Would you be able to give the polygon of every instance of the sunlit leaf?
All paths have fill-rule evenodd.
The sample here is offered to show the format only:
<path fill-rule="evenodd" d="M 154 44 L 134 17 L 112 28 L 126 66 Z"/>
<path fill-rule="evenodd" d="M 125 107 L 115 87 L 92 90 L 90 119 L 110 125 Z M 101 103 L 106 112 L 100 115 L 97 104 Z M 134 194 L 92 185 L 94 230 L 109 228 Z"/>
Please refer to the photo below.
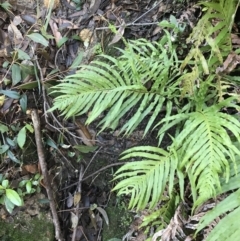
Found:
<path fill-rule="evenodd" d="M 26 184 L 26 189 L 27 193 L 31 193 L 32 188 L 32 184 L 31 181 L 28 181 Z"/>
<path fill-rule="evenodd" d="M 10 189 L 6 189 L 6 195 L 9 200 L 14 204 L 18 206 L 21 206 L 22 205 L 22 201 L 18 193 L 14 190 Z"/>

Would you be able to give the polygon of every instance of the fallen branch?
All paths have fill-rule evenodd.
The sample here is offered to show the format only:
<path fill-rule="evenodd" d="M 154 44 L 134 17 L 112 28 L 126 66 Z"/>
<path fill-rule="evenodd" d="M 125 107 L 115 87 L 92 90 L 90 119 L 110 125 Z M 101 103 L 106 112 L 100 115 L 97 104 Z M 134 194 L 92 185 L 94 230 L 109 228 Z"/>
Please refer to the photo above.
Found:
<path fill-rule="evenodd" d="M 42 141 L 40 127 L 40 123 L 39 119 L 38 112 L 35 108 L 31 113 L 35 134 L 35 139 L 37 147 L 37 151 L 40 165 L 43 177 L 44 183 L 47 193 L 50 204 L 50 208 L 52 213 L 53 221 L 55 229 L 55 236 L 56 240 L 61 241 L 65 240 L 62 237 L 61 231 L 60 224 L 57 213 L 53 194 L 52 189 L 50 185 L 49 177 L 46 163 L 45 158 L 44 150 Z"/>

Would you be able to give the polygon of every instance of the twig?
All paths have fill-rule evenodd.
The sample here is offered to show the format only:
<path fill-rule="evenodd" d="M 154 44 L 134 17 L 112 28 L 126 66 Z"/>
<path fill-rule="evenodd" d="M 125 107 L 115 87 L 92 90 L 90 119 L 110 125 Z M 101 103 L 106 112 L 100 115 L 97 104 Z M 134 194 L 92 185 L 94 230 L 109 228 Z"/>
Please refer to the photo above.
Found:
<path fill-rule="evenodd" d="M 83 174 L 83 176 L 84 176 L 88 168 L 94 159 L 95 157 L 101 149 L 103 147 L 100 147 L 94 154 L 90 161 L 89 161 L 87 166 Z"/>
<path fill-rule="evenodd" d="M 77 191 L 80 195 L 81 193 L 81 184 L 83 175 L 84 169 L 83 165 L 81 165 L 81 169 L 80 170 L 78 183 L 77 187 Z M 72 236 L 72 241 L 75 241 L 77 230 L 78 225 L 77 224 L 74 228 Z M 79 202 L 78 202 L 75 209 L 75 214 L 78 218 L 79 221 Z"/>
<path fill-rule="evenodd" d="M 82 182 L 95 175 L 111 167 L 116 166 L 127 164 L 129 162 L 120 162 L 116 163 L 110 164 L 104 167 L 89 175 L 81 180 L 81 182 Z M 69 188 L 76 185 L 77 183 L 78 185 L 78 182 L 74 182 L 76 183 L 73 183 L 69 185 L 68 186 L 61 189 L 61 191 Z"/>
<path fill-rule="evenodd" d="M 135 23 L 142 18 L 147 14 L 158 6 L 159 6 L 162 1 L 162 0 L 159 2 L 154 6 L 148 10 L 148 11 L 144 13 L 132 22 L 129 23 L 116 26 L 114 27 L 117 28 L 123 27 L 134 26 L 145 26 L 158 24 L 158 22 L 148 23 Z M 94 29 L 96 30 L 103 30 L 111 28 L 109 27 L 100 27 L 98 28 Z"/>
<path fill-rule="evenodd" d="M 39 160 L 39 162 L 44 180 L 44 182 L 48 197 L 52 214 L 54 226 L 55 228 L 55 238 L 59 241 L 63 241 L 62 235 L 61 232 L 60 224 L 57 213 L 52 190 L 50 183 L 45 157 L 43 145 L 41 135 L 40 127 L 40 123 L 39 119 L 38 112 L 35 108 L 31 113 L 35 134 L 35 138 Z"/>

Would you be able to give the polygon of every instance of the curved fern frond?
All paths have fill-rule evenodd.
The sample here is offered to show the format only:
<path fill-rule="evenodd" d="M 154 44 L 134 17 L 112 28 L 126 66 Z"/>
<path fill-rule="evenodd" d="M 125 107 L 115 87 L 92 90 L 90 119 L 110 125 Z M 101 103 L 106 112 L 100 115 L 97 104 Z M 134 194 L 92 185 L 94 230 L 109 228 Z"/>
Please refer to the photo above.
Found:
<path fill-rule="evenodd" d="M 145 130 L 145 134 L 147 133 L 159 112 L 166 103 L 166 98 L 171 99 L 175 92 L 178 88 L 178 84 L 175 80 L 179 73 L 177 68 L 178 64 L 176 57 L 175 50 L 168 38 L 162 43 L 151 43 L 143 39 L 135 41 L 131 41 L 127 46 L 125 50 L 118 50 L 123 53 L 120 57 L 114 58 L 107 55 L 102 55 L 100 60 L 93 61 L 90 65 L 84 66 L 75 74 L 67 77 L 58 85 L 53 88 L 53 93 L 61 94 L 54 99 L 54 107 L 50 110 L 59 109 L 66 118 L 77 115 L 81 115 L 90 112 L 86 123 L 89 124 L 97 118 L 106 110 L 108 110 L 107 114 L 100 123 L 102 130 L 106 128 L 115 129 L 119 121 L 131 108 L 135 107 L 135 113 L 125 124 L 122 129 L 126 134 L 130 134 L 139 124 L 144 118 L 149 117 L 149 123 Z M 167 49 L 163 46 L 169 45 Z M 146 88 L 148 84 L 151 88 Z"/>
<path fill-rule="evenodd" d="M 216 196 L 217 192 L 221 189 L 220 179 L 223 175 L 228 182 L 230 171 L 229 162 L 235 163 L 235 155 L 240 155 L 239 149 L 234 146 L 229 133 L 238 141 L 240 141 L 240 125 L 239 121 L 230 115 L 220 112 L 221 107 L 228 103 L 233 106 L 235 105 L 230 103 L 230 100 L 223 103 L 207 108 L 202 111 L 194 112 L 187 114 L 180 114 L 162 119 L 161 123 L 167 122 L 158 133 L 160 134 L 181 121 L 186 120 L 182 131 L 178 134 L 173 143 L 179 159 L 179 164 L 178 168 L 187 172 L 191 183 L 192 194 L 194 201 L 194 207 L 198 206 L 208 199 Z"/>
<path fill-rule="evenodd" d="M 167 152 L 160 148 L 148 146 L 142 146 L 138 147 L 134 147 L 122 153 L 124 156 L 120 159 L 126 159 L 133 158 L 137 157 L 143 159 L 139 161 L 130 162 L 121 167 L 115 174 L 114 180 L 120 180 L 120 182 L 114 187 L 113 191 L 117 190 L 119 195 L 126 194 L 124 195 L 130 195 L 129 209 L 130 208 L 144 209 L 149 203 L 149 208 L 153 208 L 159 201 L 161 197 L 163 192 L 168 184 L 169 196 L 172 193 L 174 184 L 174 178 L 175 172 L 177 168 L 178 162 L 174 155 L 171 155 L 171 153 Z"/>

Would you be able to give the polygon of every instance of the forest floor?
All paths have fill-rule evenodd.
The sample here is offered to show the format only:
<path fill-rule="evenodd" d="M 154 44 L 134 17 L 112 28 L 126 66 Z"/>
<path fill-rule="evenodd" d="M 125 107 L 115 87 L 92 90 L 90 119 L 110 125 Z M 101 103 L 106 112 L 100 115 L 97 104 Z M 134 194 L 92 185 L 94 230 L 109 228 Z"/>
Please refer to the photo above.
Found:
<path fill-rule="evenodd" d="M 38 174 L 44 172 L 39 162 L 40 157 L 36 137 L 33 130 L 34 121 L 31 114 L 31 110 L 37 110 L 40 120 L 40 139 L 44 144 L 43 149 L 49 178 L 47 186 L 52 190 L 54 197 L 54 203 L 60 223 L 60 230 L 65 240 L 73 240 L 73 235 L 76 241 L 115 241 L 120 240 L 127 233 L 139 241 L 147 239 L 140 229 L 141 218 L 137 218 L 132 222 L 134 214 L 127 211 L 127 200 L 117 197 L 110 192 L 114 185 L 111 181 L 114 173 L 121 164 L 118 159 L 120 153 L 127 148 L 140 144 L 147 145 L 157 145 L 152 132 L 142 140 L 143 129 L 139 128 L 129 138 L 118 136 L 118 130 L 97 135 L 98 129 L 96 122 L 89 126 L 84 125 L 86 117 L 82 117 L 75 120 L 64 120 L 57 112 L 49 114 L 48 110 L 52 105 L 53 96 L 49 94 L 51 87 L 55 85 L 66 76 L 75 73 L 78 65 L 82 63 L 88 64 L 100 53 L 117 54 L 115 47 L 123 47 L 121 38 L 130 39 L 146 38 L 151 41 L 156 41 L 161 38 L 162 30 L 157 24 L 163 20 L 179 21 L 191 28 L 198 20 L 200 13 L 199 8 L 194 6 L 194 1 L 180 0 L 171 1 L 145 0 L 139 1 L 127 0 L 123 1 L 113 0 L 91 0 L 83 2 L 79 0 L 70 1 L 66 0 L 55 1 L 53 8 L 49 7 L 51 1 L 15 0 L 9 0 L 10 6 L 2 0 L 0 10 L 0 143 L 0 181 L 9 180 L 9 189 L 17 190 L 18 194 L 24 199 L 24 205 L 12 208 L 2 205 L 0 209 L 0 221 L 10 225 L 10 230 L 0 232 L 0 240 L 17 241 L 14 232 L 25 230 L 27 234 L 17 233 L 19 240 L 54 240 L 53 229 L 37 224 L 39 228 L 27 226 L 23 221 L 23 215 L 32 225 L 34 219 L 45 220 L 50 216 L 48 194 L 45 183 Z M 81 211 L 81 215 L 74 210 L 77 205 Z M 79 191 L 79 178 L 81 178 L 81 191 Z M 76 233 L 71 231 L 77 226 Z M 79 222 L 74 224 L 76 217 Z M 39 233 L 44 233 L 42 239 Z M 114 34 L 113 26 L 116 30 Z"/>

